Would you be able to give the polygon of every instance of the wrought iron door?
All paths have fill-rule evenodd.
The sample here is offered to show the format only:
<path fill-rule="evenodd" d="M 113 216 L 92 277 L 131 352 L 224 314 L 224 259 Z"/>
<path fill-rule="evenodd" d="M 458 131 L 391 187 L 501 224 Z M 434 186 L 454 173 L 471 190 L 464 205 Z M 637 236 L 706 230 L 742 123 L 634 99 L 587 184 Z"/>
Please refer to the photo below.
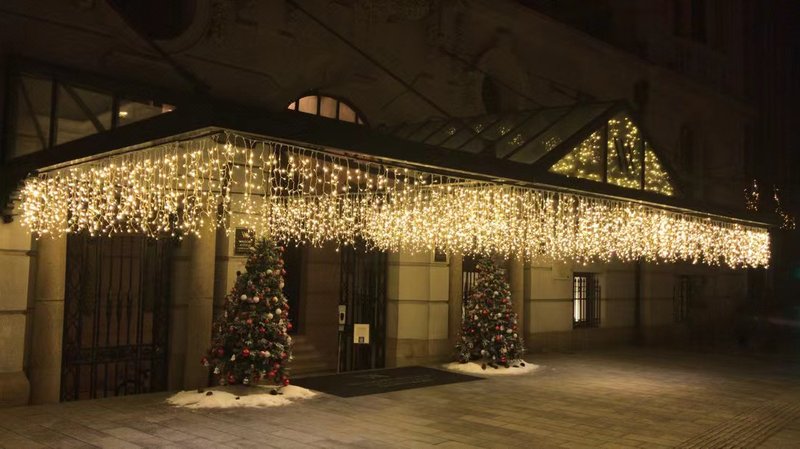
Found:
<path fill-rule="evenodd" d="M 121 235 L 110 237 L 92 237 L 82 234 L 68 236 L 61 390 L 61 399 L 65 401 L 160 391 L 167 389 L 167 374 L 170 260 L 171 240 L 157 240 L 139 235 Z"/>
<path fill-rule="evenodd" d="M 340 296 L 340 303 L 347 306 L 346 324 L 340 336 L 343 340 L 340 345 L 339 371 L 383 368 L 385 363 L 386 331 L 386 279 L 387 267 L 385 252 L 366 251 L 362 243 L 355 246 L 349 246 L 341 249 Z M 370 344 L 353 344 L 353 327 L 355 323 L 370 325 Z"/>

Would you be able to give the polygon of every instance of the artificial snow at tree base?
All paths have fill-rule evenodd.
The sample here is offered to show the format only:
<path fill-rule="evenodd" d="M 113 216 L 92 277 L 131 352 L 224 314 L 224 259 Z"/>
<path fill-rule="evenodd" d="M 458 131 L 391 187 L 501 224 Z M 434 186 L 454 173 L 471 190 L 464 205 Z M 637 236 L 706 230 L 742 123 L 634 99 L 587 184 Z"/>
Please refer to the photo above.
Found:
<path fill-rule="evenodd" d="M 520 360 L 512 362 L 509 367 L 499 366 L 494 367 L 485 364 L 473 362 L 464 363 L 458 362 L 452 362 L 441 366 L 448 370 L 459 372 L 466 374 L 486 376 L 495 376 L 522 375 L 531 373 L 539 369 L 541 366 Z"/>
<path fill-rule="evenodd" d="M 171 405 L 193 409 L 217 408 L 217 409 L 285 406 L 297 401 L 312 398 L 318 394 L 308 389 L 292 385 L 280 388 L 280 393 L 272 394 L 276 390 L 276 386 L 264 386 L 258 385 L 252 386 L 231 385 L 219 387 L 178 392 L 165 401 Z"/>

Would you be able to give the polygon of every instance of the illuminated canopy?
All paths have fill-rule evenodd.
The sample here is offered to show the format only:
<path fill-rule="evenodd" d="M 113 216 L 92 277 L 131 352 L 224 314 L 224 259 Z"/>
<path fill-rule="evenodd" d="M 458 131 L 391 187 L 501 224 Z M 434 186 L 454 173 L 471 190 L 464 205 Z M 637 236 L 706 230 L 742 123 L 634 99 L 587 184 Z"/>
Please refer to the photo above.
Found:
<path fill-rule="evenodd" d="M 559 107 L 546 107 L 529 111 L 504 113 L 459 119 L 440 119 L 419 123 L 398 125 L 388 130 L 392 135 L 465 153 L 481 154 L 495 159 L 528 165 L 531 173 L 548 173 L 630 189 L 656 193 L 660 195 L 675 196 L 679 190 L 671 172 L 633 118 L 633 112 L 622 102 L 591 102 Z M 549 180 L 559 183 L 557 177 Z"/>
<path fill-rule="evenodd" d="M 20 191 L 21 220 L 37 236 L 79 232 L 101 235 L 135 231 L 155 237 L 187 235 L 211 225 L 227 229 L 241 225 L 283 240 L 319 245 L 327 241 L 346 246 L 362 239 L 372 249 L 415 252 L 437 249 L 464 254 L 489 253 L 582 261 L 607 260 L 686 261 L 737 267 L 768 265 L 770 252 L 768 230 L 761 223 L 677 205 L 675 197 L 647 188 L 648 178 L 637 171 L 642 152 L 623 157 L 626 170 L 619 169 L 620 158 L 609 151 L 605 159 L 606 180 L 589 178 L 584 181 L 632 192 L 630 197 L 578 189 L 572 186 L 537 182 L 518 169 L 527 164 L 497 162 L 490 165 L 479 155 L 457 158 L 436 148 L 392 139 L 380 140 L 356 124 L 321 132 L 334 121 L 314 118 L 313 126 L 306 128 L 304 138 L 338 140 L 338 145 L 293 142 L 287 136 L 273 137 L 212 127 L 150 144 L 129 147 L 45 168 L 26 179 Z M 583 147 L 584 136 L 569 148 L 543 153 L 541 160 L 551 159 L 549 167 L 565 166 L 564 157 Z M 609 135 L 634 133 L 623 116 L 598 116 L 609 128 Z M 655 169 L 648 159 L 647 144 L 634 140 L 633 148 L 644 148 L 644 170 Z M 382 143 L 382 153 L 368 153 L 353 147 L 373 148 Z M 302 127 L 275 127 L 276 132 L 289 129 L 296 137 Z M 587 136 L 595 133 L 584 125 Z M 552 172 L 547 175 L 572 179 Z"/>

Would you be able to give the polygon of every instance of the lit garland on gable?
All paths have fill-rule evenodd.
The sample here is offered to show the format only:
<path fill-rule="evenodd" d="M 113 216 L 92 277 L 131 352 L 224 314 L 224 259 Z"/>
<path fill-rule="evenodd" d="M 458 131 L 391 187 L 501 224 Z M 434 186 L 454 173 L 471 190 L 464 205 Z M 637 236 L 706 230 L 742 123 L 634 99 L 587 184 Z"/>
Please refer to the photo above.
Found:
<path fill-rule="evenodd" d="M 675 193 L 668 173 L 662 165 L 649 143 L 644 140 L 638 128 L 630 118 L 622 114 L 610 119 L 602 130 L 595 131 L 551 167 L 549 171 L 569 177 L 575 177 L 598 182 L 604 182 L 626 188 L 649 191 L 672 197 Z M 644 150 L 644 162 L 641 158 Z M 605 161 L 603 155 L 607 150 Z"/>
<path fill-rule="evenodd" d="M 369 247 L 380 250 L 417 252 L 437 249 L 464 254 L 522 255 L 527 258 L 548 257 L 586 262 L 612 260 L 687 261 L 735 267 L 768 265 L 770 253 L 768 231 L 763 228 L 676 212 L 644 204 L 447 176 L 330 154 L 302 147 L 226 134 L 219 142 L 209 138 L 163 145 L 152 149 L 106 157 L 93 162 L 47 172 L 27 179 L 21 193 L 22 221 L 36 236 L 83 232 L 93 235 L 138 232 L 154 237 L 187 235 L 211 225 L 228 229 L 232 224 L 245 226 L 278 239 L 317 245 L 331 241 L 346 246 L 362 238 Z"/>

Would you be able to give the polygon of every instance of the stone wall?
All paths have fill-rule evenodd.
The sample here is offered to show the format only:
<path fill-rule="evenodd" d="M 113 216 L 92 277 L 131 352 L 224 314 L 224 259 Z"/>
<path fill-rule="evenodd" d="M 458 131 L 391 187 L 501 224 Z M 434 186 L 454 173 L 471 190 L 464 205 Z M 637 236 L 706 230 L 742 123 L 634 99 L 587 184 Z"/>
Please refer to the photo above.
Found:
<path fill-rule="evenodd" d="M 27 364 L 26 348 L 29 347 L 30 323 L 29 317 L 32 310 L 32 299 L 31 273 L 35 268 L 35 253 L 32 249 L 32 238 L 20 225 L 18 221 L 10 224 L 0 224 L 0 345 L 3 349 L 0 353 L 0 406 L 22 405 L 28 403 L 29 389 L 29 382 L 24 370 Z"/>
<path fill-rule="evenodd" d="M 447 262 L 434 262 L 432 253 L 423 253 L 412 255 L 405 253 L 390 253 L 388 257 L 387 292 L 387 366 L 401 366 L 428 363 L 444 359 L 453 351 L 448 336 L 448 317 L 449 267 Z"/>

